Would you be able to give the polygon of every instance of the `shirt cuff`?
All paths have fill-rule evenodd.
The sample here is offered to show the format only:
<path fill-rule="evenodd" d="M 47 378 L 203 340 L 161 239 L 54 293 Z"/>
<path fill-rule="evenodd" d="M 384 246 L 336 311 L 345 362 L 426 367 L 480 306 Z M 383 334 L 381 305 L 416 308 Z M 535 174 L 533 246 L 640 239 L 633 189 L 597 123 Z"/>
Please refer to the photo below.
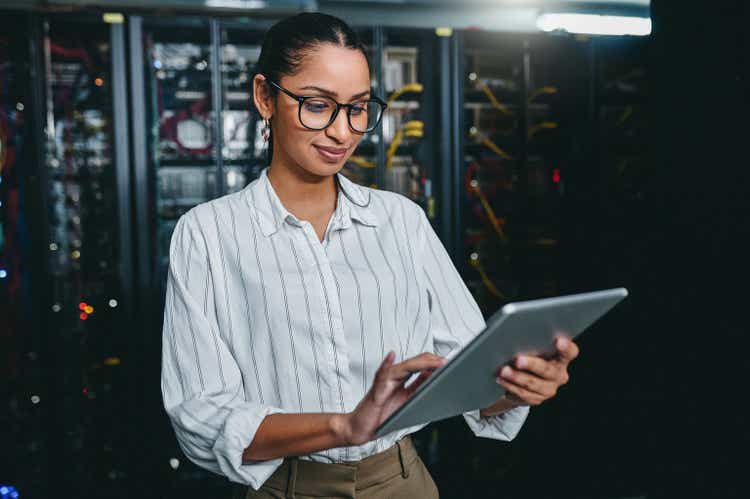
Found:
<path fill-rule="evenodd" d="M 521 406 L 509 410 L 501 414 L 482 418 L 479 414 L 481 409 L 477 409 L 463 413 L 463 416 L 469 427 L 477 437 L 487 438 L 504 441 L 511 441 L 517 436 L 527 417 L 529 412 L 529 406 Z"/>
<path fill-rule="evenodd" d="M 231 481 L 251 486 L 254 490 L 258 490 L 269 477 L 283 463 L 283 458 L 279 458 L 261 461 L 254 461 L 250 463 L 243 462 L 243 452 L 252 442 L 259 426 L 267 415 L 275 413 L 284 413 L 284 409 L 251 403 L 243 403 L 233 409 L 225 421 L 224 426 L 213 446 L 213 450 L 222 473 Z"/>

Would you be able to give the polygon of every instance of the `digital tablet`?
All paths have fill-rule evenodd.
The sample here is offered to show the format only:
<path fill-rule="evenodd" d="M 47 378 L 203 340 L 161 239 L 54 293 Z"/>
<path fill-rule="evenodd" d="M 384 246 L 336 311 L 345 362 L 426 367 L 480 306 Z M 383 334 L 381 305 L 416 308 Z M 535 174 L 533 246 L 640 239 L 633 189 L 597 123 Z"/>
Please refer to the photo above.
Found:
<path fill-rule="evenodd" d="M 624 287 L 606 290 L 506 304 L 486 322 L 486 328 L 468 343 L 444 365 L 433 372 L 402 406 L 398 409 L 378 427 L 375 434 L 378 438 L 393 431 L 462 414 L 468 411 L 490 406 L 506 392 L 496 381 L 499 366 L 510 363 L 517 353 L 551 355 L 555 353 L 554 341 L 556 336 L 563 335 L 572 339 L 576 337 L 628 295 L 628 291 Z"/>

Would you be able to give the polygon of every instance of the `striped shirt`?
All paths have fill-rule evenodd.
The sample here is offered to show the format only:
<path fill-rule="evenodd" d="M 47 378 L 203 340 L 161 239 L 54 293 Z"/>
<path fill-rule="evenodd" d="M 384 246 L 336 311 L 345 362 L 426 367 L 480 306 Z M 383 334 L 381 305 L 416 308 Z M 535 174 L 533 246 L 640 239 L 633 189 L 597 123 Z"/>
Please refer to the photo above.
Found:
<path fill-rule="evenodd" d="M 164 317 L 161 385 L 165 407 L 183 453 L 197 465 L 258 489 L 282 462 L 282 458 L 244 463 L 242 457 L 265 416 L 272 413 L 351 412 L 371 387 L 375 372 L 390 349 L 396 351 L 395 363 L 426 351 L 450 358 L 486 326 L 483 316 L 420 206 L 400 194 L 359 186 L 338 173 L 338 201 L 321 243 L 311 223 L 295 217 L 284 207 L 267 178 L 267 168 L 242 190 L 196 206 L 178 220 L 172 237 Z M 508 441 L 516 436 L 529 411 L 523 406 L 493 417 L 480 418 L 478 408 L 463 415 L 474 435 Z M 362 445 L 322 450 L 300 458 L 322 462 L 355 461 L 389 448 L 398 439 L 425 426 L 421 425 L 397 431 Z"/>

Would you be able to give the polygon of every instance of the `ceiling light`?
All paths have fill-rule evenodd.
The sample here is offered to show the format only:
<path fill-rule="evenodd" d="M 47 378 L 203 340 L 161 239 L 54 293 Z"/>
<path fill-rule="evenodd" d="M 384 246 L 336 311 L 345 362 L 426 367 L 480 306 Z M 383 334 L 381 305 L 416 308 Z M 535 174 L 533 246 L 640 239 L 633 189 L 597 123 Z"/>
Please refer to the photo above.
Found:
<path fill-rule="evenodd" d="M 651 19 L 647 17 L 619 16 L 573 13 L 543 13 L 537 19 L 537 26 L 541 31 L 549 32 L 559 30 L 579 34 L 606 35 L 630 35 L 643 36 L 651 34 Z"/>

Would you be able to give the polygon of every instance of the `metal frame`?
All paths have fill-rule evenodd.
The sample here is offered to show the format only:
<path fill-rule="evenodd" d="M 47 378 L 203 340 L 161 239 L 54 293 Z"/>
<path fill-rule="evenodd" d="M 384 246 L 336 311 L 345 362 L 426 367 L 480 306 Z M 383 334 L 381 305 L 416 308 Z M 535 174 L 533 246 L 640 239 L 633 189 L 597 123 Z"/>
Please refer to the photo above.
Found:
<path fill-rule="evenodd" d="M 464 44 L 462 34 L 458 33 L 451 39 L 449 64 L 451 75 L 451 88 L 450 92 L 451 100 L 450 130 L 454 130 L 451 134 L 451 167 L 443 177 L 444 187 L 451 202 L 448 208 L 452 214 L 448 236 L 449 253 L 455 262 L 459 263 L 458 267 L 463 268 L 463 261 L 464 247 L 464 241 L 462 236 L 463 212 L 464 206 L 461 186 L 463 182 L 464 142 L 463 130 L 465 126 L 463 108 L 463 76 L 464 72 L 463 55 Z"/>
<path fill-rule="evenodd" d="M 225 194 L 224 189 L 225 172 L 223 166 L 223 92 L 221 68 L 221 30 L 218 18 L 211 18 L 209 22 L 210 28 L 210 44 L 211 90 L 212 94 L 211 99 L 214 114 L 213 127 L 213 141 L 214 159 L 216 163 L 216 171 L 215 187 L 217 196 L 221 196 Z"/>
<path fill-rule="evenodd" d="M 374 63 L 376 71 L 376 78 L 378 90 L 385 99 L 384 90 L 383 59 L 383 53 L 385 45 L 385 34 L 384 29 L 380 26 L 373 27 L 373 45 Z M 385 187 L 385 165 L 386 147 L 384 141 L 384 133 L 383 135 L 382 125 L 377 128 L 378 141 L 376 149 L 377 153 L 377 165 L 375 173 L 375 182 L 379 189 Z"/>
<path fill-rule="evenodd" d="M 111 24 L 110 29 L 112 87 L 114 157 L 115 163 L 118 201 L 117 203 L 119 230 L 119 273 L 122 298 L 119 306 L 123 308 L 122 315 L 126 318 L 132 317 L 134 289 L 134 282 L 132 269 L 134 265 L 132 238 L 133 230 L 131 215 L 130 159 L 129 144 L 127 137 L 128 127 L 127 83 L 125 57 L 125 30 L 123 24 Z"/>
<path fill-rule="evenodd" d="M 144 305 L 149 302 L 148 295 L 151 288 L 150 254 L 149 241 L 148 237 L 143 237 L 143 228 L 150 227 L 149 206 L 149 190 L 148 159 L 146 139 L 145 135 L 146 131 L 144 77 L 143 50 L 142 36 L 143 32 L 143 19 L 139 16 L 130 16 L 128 26 L 128 32 L 131 104 L 130 131 L 132 148 L 133 174 L 134 210 L 136 222 L 133 226 L 141 229 L 135 234 L 136 244 L 136 291 L 137 309 L 142 313 L 148 308 Z"/>

